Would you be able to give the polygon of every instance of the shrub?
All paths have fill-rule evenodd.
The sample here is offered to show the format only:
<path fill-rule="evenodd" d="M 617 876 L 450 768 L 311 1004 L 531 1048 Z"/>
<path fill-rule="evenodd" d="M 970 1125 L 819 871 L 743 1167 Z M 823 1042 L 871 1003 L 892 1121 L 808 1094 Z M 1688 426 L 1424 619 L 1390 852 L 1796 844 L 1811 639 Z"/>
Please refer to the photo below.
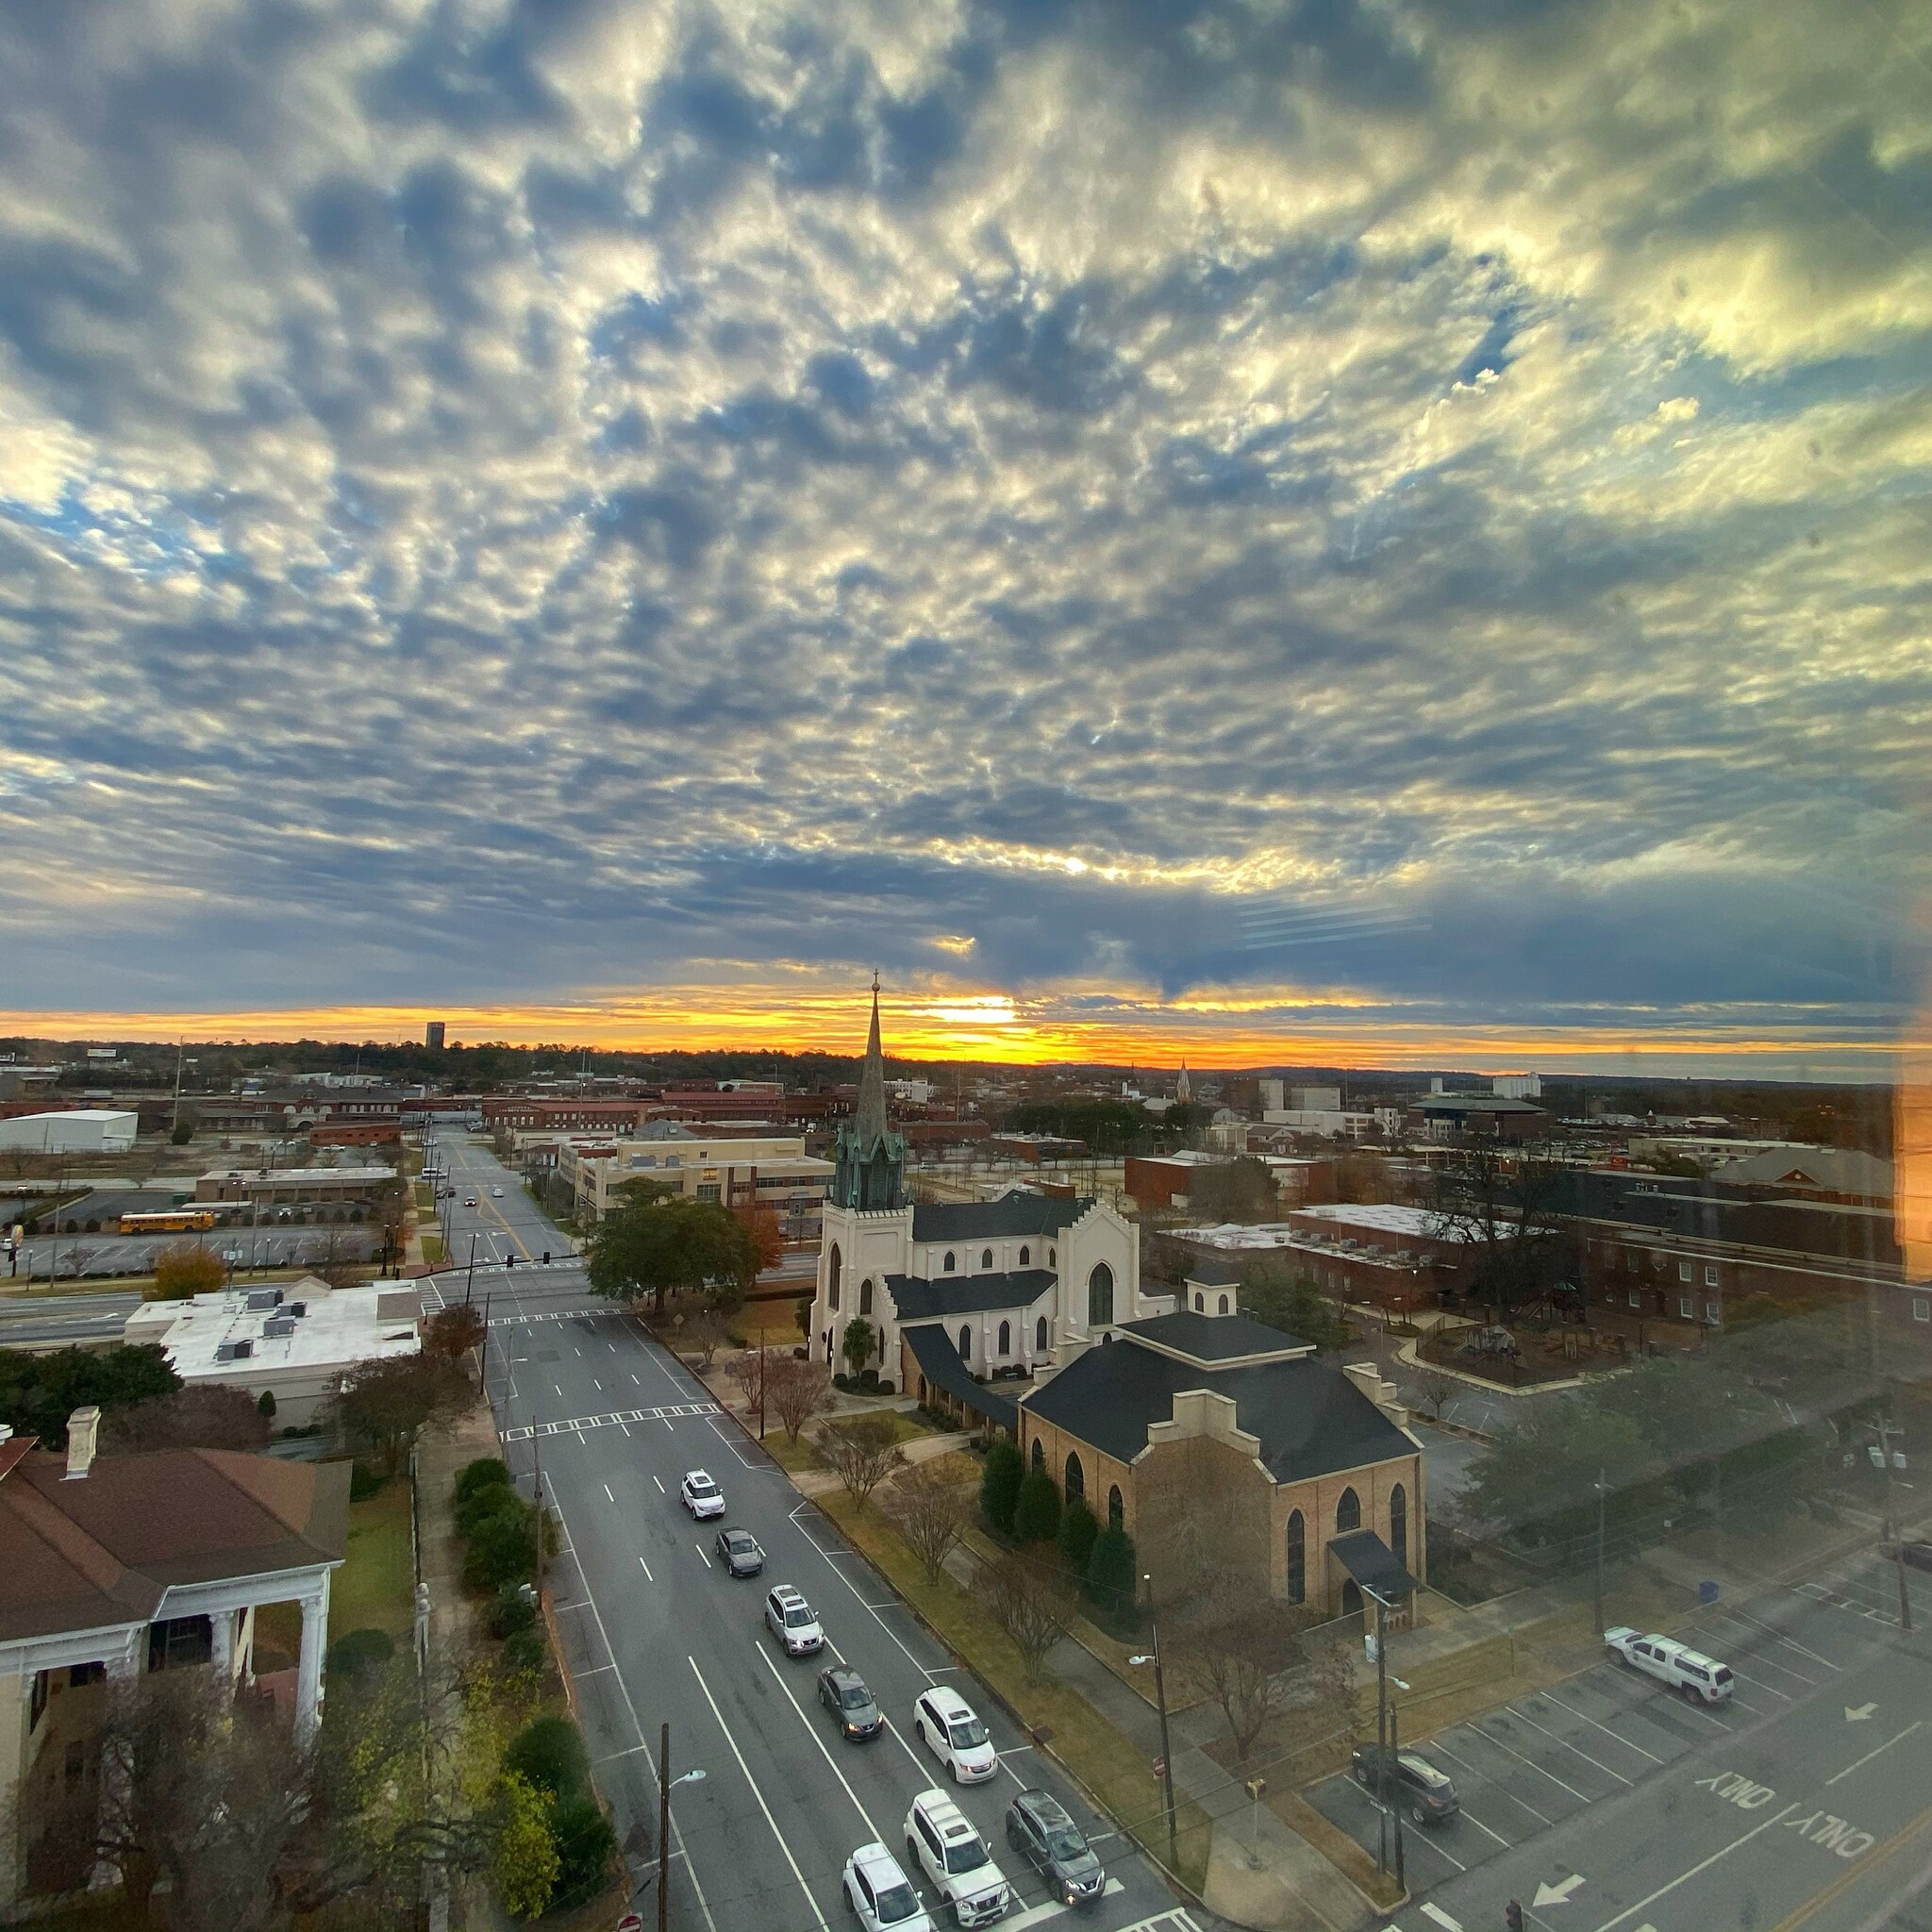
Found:
<path fill-rule="evenodd" d="M 876 1391 L 882 1395 L 891 1395 L 896 1392 L 895 1385 L 892 1379 L 888 1377 L 880 1377 L 876 1384 Z"/>
<path fill-rule="evenodd" d="M 501 1655 L 506 1668 L 512 1673 L 521 1674 L 541 1673 L 549 1659 L 548 1646 L 543 1631 L 534 1625 L 514 1634 L 505 1641 Z"/>
<path fill-rule="evenodd" d="M 834 1388 L 841 1391 L 849 1391 L 853 1389 L 854 1385 L 851 1377 L 841 1371 L 834 1373 L 833 1381 Z"/>
<path fill-rule="evenodd" d="M 602 1888 L 617 1842 L 611 1825 L 594 1798 L 585 1793 L 559 1798 L 552 1807 L 548 1824 L 560 1865 L 550 1900 L 553 1907 L 581 1902 Z"/>
<path fill-rule="evenodd" d="M 459 1505 L 480 1490 L 492 1487 L 508 1487 L 511 1484 L 509 1473 L 504 1461 L 495 1457 L 479 1457 L 466 1464 L 457 1474 L 453 1488 L 453 1502 Z"/>
<path fill-rule="evenodd" d="M 1013 1514 L 1012 1534 L 1019 1542 L 1027 1543 L 1052 1540 L 1059 1527 L 1060 1497 L 1058 1486 L 1044 1469 L 1028 1473 L 1021 1484 Z"/>
<path fill-rule="evenodd" d="M 326 1668 L 330 1674 L 352 1676 L 374 1671 L 388 1661 L 394 1654 L 394 1642 L 387 1632 L 373 1627 L 351 1630 L 332 1643 L 326 1655 Z"/>
<path fill-rule="evenodd" d="M 514 1513 L 507 1511 L 490 1516 L 470 1534 L 463 1565 L 463 1580 L 471 1589 L 494 1593 L 505 1586 L 531 1578 L 536 1568 L 537 1547 L 534 1509 L 525 1505 Z"/>
<path fill-rule="evenodd" d="M 879 1377 L 876 1369 L 868 1368 L 860 1372 L 858 1378 L 858 1389 L 864 1392 L 875 1392 L 879 1387 Z"/>
<path fill-rule="evenodd" d="M 454 1509 L 453 1518 L 459 1534 L 467 1540 L 473 1537 L 485 1522 L 501 1515 L 516 1515 L 531 1507 L 511 1489 L 491 1485 L 479 1490 Z"/>
<path fill-rule="evenodd" d="M 1026 1472 L 1019 1449 L 1005 1437 L 996 1439 L 988 1450 L 980 1482 L 979 1506 L 989 1524 L 1005 1535 L 1012 1533 L 1017 1499 Z"/>
<path fill-rule="evenodd" d="M 353 1464 L 350 1484 L 350 1501 L 355 1502 L 365 1501 L 378 1493 L 384 1486 L 386 1478 L 358 1462 Z"/>
<path fill-rule="evenodd" d="M 503 1767 L 549 1793 L 554 1799 L 567 1799 L 585 1793 L 589 1785 L 589 1763 L 581 1737 L 573 1722 L 561 1715 L 546 1715 L 533 1719 L 511 1740 L 504 1753 Z"/>
<path fill-rule="evenodd" d="M 533 1626 L 537 1619 L 536 1607 L 523 1595 L 521 1585 L 511 1584 L 500 1589 L 489 1615 L 489 1626 L 492 1635 L 499 1640 L 507 1640 Z"/>
<path fill-rule="evenodd" d="M 1103 1609 L 1118 1614 L 1129 1607 L 1136 1597 L 1138 1579 L 1136 1552 L 1132 1540 L 1124 1529 L 1108 1527 L 1100 1530 L 1095 1537 L 1086 1568 L 1085 1586 L 1089 1599 Z"/>
<path fill-rule="evenodd" d="M 1071 1574 L 1077 1578 L 1085 1575 L 1094 1544 L 1100 1533 L 1100 1525 L 1093 1512 L 1082 1498 L 1075 1497 L 1068 1502 L 1062 1513 L 1058 1532 L 1058 1547 Z"/>
<path fill-rule="evenodd" d="M 265 1388 L 258 1398 L 256 1406 L 258 1413 L 265 1419 L 272 1419 L 276 1412 L 276 1401 L 273 1391 Z"/>

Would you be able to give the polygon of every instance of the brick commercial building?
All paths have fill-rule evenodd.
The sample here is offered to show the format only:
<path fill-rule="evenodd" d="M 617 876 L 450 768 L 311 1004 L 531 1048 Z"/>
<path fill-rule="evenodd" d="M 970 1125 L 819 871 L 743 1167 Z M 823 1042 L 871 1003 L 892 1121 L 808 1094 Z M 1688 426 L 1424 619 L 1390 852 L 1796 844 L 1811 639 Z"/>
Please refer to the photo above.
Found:
<path fill-rule="evenodd" d="M 315 1148 L 355 1146 L 401 1146 L 403 1128 L 399 1122 L 367 1122 L 363 1123 L 322 1123 L 310 1128 L 308 1136 L 310 1145 Z"/>
<path fill-rule="evenodd" d="M 194 1199 L 198 1202 L 235 1204 L 251 1209 L 258 1206 L 265 1222 L 272 1214 L 284 1219 L 297 1212 L 326 1211 L 336 1218 L 364 1219 L 398 1179 L 394 1167 L 371 1165 L 355 1167 L 319 1167 L 251 1170 L 225 1169 L 207 1172 L 195 1183 Z"/>

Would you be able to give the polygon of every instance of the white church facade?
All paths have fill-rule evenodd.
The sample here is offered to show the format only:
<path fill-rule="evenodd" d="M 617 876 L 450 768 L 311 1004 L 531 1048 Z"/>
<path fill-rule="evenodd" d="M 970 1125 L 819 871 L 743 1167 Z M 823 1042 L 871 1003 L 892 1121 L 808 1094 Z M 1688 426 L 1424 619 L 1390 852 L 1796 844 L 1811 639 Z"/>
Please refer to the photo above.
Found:
<path fill-rule="evenodd" d="M 871 1028 L 855 1116 L 838 1136 L 836 1178 L 825 1207 L 810 1333 L 814 1357 L 835 1368 L 870 1368 L 906 1392 L 922 1393 L 923 1376 L 947 1387 L 1030 1375 L 1062 1366 L 1091 1346 L 1110 1343 L 1124 1324 L 1171 1311 L 1173 1294 L 1144 1294 L 1141 1285 L 1138 1230 L 1109 1205 L 1088 1199 L 1046 1196 L 1016 1187 L 991 1200 L 916 1205 L 904 1199 L 904 1142 L 888 1125 L 875 984 Z M 863 1361 L 848 1355 L 846 1343 L 858 1320 L 870 1329 L 871 1345 Z"/>

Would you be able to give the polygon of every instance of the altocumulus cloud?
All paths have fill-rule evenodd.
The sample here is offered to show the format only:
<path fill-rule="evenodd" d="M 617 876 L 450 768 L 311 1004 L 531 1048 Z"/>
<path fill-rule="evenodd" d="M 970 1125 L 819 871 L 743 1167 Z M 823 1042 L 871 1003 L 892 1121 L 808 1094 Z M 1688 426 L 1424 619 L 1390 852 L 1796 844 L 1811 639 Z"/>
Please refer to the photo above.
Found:
<path fill-rule="evenodd" d="M 640 5 L 591 0 L 8 0 L 0 6 L 0 887 L 7 1007 L 121 1009 L 516 997 L 875 959 L 896 974 L 1135 1003 L 1312 985 L 1437 1024 L 1600 1029 L 1707 1011 L 1820 1039 L 1882 1041 L 1914 972 L 1931 687 L 1924 508 L 1932 456 L 1932 16 L 1803 1 L 1552 8 L 1494 0 L 1224 5 Z"/>

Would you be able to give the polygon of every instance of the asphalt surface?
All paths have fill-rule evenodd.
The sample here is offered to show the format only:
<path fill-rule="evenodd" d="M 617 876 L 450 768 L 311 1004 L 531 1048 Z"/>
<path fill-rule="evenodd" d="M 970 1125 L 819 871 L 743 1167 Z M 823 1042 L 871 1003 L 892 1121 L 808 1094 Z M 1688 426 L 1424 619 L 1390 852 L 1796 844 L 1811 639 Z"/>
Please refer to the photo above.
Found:
<path fill-rule="evenodd" d="M 1738 1677 L 1733 1702 L 1714 1708 L 1690 1705 L 1656 1682 L 1611 1662 L 1429 1739 L 1404 1739 L 1457 1783 L 1462 1815 L 1427 1829 L 1405 1823 L 1407 1878 L 1415 1901 L 1391 1920 L 1403 1932 L 1470 1932 L 1500 1925 L 1511 1898 L 1524 1906 L 1525 1924 L 1561 1932 L 1872 1932 L 1897 1924 L 1902 1896 L 1932 1874 L 1932 1582 L 1917 1577 L 1918 1634 L 1900 1631 L 1892 1570 L 1862 1557 L 1794 1588 L 1702 1612 L 1689 1641 L 1730 1665 Z M 1378 1816 L 1365 1794 L 1341 1776 L 1310 1788 L 1309 1801 L 1374 1852 Z"/>
<path fill-rule="evenodd" d="M 707 1932 L 820 1932 L 848 1920 L 840 1877 L 851 1850 L 876 1837 L 904 1859 L 905 1820 L 913 1796 L 941 1776 L 911 1736 L 914 1699 L 934 1682 L 954 1686 L 988 1723 L 1003 1763 L 991 1783 L 949 1791 L 980 1829 L 1020 1897 L 1003 1924 L 1033 1925 L 1070 1916 L 1007 1851 L 1003 1824 L 1006 1803 L 1024 1785 L 1048 1784 L 1090 1831 L 1113 1875 L 1107 1897 L 1078 1919 L 1096 1932 L 1191 1932 L 1204 1921 L 1178 1908 L 1161 1882 L 1028 1746 L 971 1674 L 957 1668 L 817 1509 L 720 1413 L 708 1391 L 626 1316 L 590 1298 L 577 1266 L 479 1270 L 475 1295 L 490 1297 L 490 1386 L 512 1467 L 527 1491 L 540 1459 L 544 1494 L 563 1524 L 567 1547 L 551 1573 L 560 1626 L 597 1774 L 612 1801 L 625 1855 L 641 1877 L 655 1870 L 658 1726 L 672 1724 L 672 1776 L 697 1767 L 705 1779 L 674 1790 L 672 1924 Z M 706 1467 L 725 1489 L 726 1523 L 749 1528 L 768 1553 L 763 1578 L 735 1582 L 710 1559 L 717 1524 L 693 1524 L 676 1497 L 683 1474 Z M 442 1136 L 458 1178 L 475 1177 L 512 1247 L 538 1253 L 563 1241 L 480 1145 L 455 1146 Z M 891 1725 L 864 1746 L 840 1741 L 814 1699 L 817 1669 L 838 1658 L 853 1663 L 872 1685 Z M 764 1592 L 779 1581 L 796 1585 L 818 1610 L 828 1642 L 818 1658 L 787 1660 L 762 1630 Z M 461 1297 L 466 1270 L 437 1276 L 430 1299 Z"/>
<path fill-rule="evenodd" d="M 284 1267 L 322 1261 L 328 1253 L 331 1236 L 337 1257 L 358 1260 L 373 1258 L 380 1249 L 380 1232 L 366 1226 L 349 1225 L 252 1230 L 245 1225 L 220 1227 L 201 1233 L 126 1236 L 109 1233 L 81 1234 L 32 1239 L 23 1243 L 16 1274 L 0 1281 L 0 1287 L 61 1279 L 151 1274 L 157 1255 L 185 1240 L 198 1240 L 214 1252 L 238 1256 L 237 1267 Z"/>

